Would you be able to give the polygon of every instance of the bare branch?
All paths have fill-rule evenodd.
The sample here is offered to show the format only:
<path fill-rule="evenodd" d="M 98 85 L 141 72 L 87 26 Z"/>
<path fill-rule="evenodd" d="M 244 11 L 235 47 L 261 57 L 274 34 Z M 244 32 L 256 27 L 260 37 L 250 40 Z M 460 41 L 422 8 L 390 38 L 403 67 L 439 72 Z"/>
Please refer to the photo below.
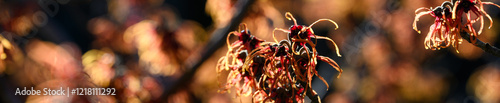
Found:
<path fill-rule="evenodd" d="M 249 10 L 250 6 L 257 0 L 239 0 L 236 5 L 237 9 L 239 12 L 235 13 L 232 18 L 230 23 L 223 28 L 217 30 L 213 32 L 213 35 L 208 42 L 206 46 L 203 50 L 204 50 L 201 54 L 201 58 L 197 57 L 190 57 L 187 59 L 188 61 L 185 65 L 186 69 L 186 73 L 182 75 L 179 79 L 178 78 L 171 88 L 165 88 L 164 94 L 162 96 L 163 99 L 168 99 L 169 96 L 176 93 L 178 91 L 184 89 L 186 89 L 192 81 L 194 75 L 203 62 L 209 58 L 213 53 L 226 43 L 225 38 L 231 30 L 237 29 L 238 26 L 243 19 L 246 13 Z M 168 85 L 170 84 L 165 84 Z"/>
<path fill-rule="evenodd" d="M 480 40 L 476 38 L 478 40 L 472 44 L 480 48 L 486 52 L 498 57 L 500 57 L 500 49 L 496 48 L 498 47 L 493 46 L 488 43 L 483 42 Z M 460 34 L 462 38 L 466 40 L 470 43 L 471 43 L 470 34 L 466 32 L 463 32 L 463 30 Z"/>

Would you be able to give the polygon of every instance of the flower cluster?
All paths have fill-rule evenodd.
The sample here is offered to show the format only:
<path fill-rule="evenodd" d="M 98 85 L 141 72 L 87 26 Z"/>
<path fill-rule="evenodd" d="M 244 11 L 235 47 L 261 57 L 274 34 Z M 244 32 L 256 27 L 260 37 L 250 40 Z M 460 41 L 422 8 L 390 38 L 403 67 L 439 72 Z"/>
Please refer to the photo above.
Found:
<path fill-rule="evenodd" d="M 223 92 L 227 91 L 235 86 L 237 96 L 248 96 L 252 95 L 254 102 L 267 102 L 271 101 L 278 102 L 303 102 L 307 92 L 311 92 L 315 96 L 315 91 L 311 89 L 311 82 L 314 75 L 320 78 L 328 87 L 328 83 L 319 75 L 315 68 L 317 63 L 317 59 L 324 61 L 334 67 L 339 73 L 339 78 L 342 71 L 337 63 L 328 57 L 318 55 L 315 48 L 316 44 L 312 40 L 323 39 L 331 41 L 335 46 L 337 55 L 340 56 L 337 46 L 334 41 L 329 38 L 315 35 L 311 26 L 321 21 L 327 21 L 331 22 L 337 26 L 337 24 L 331 20 L 327 19 L 320 19 L 309 26 L 301 25 L 297 25 L 296 21 L 288 11 L 285 15 L 287 19 L 294 21 L 294 24 L 288 30 L 276 28 L 274 31 L 282 31 L 288 33 L 288 38 L 280 41 L 276 40 L 273 33 L 274 42 L 267 42 L 252 35 L 245 24 L 241 24 L 239 32 L 235 31 L 230 33 L 227 38 L 228 51 L 225 56 L 221 57 L 218 62 L 217 69 L 218 75 L 225 70 L 230 72 L 227 78 L 227 82 L 224 88 Z M 238 36 L 238 40 L 230 44 L 229 39 L 231 35 Z M 310 46 L 309 48 L 306 44 Z"/>
<path fill-rule="evenodd" d="M 419 18 L 425 15 L 430 15 L 435 18 L 434 24 L 431 25 L 429 32 L 426 37 L 424 43 L 426 49 L 437 50 L 448 47 L 451 45 L 458 51 L 458 45 L 462 43 L 462 40 L 460 36 L 460 32 L 464 31 L 470 34 L 471 43 L 475 44 L 478 35 L 480 35 L 484 26 L 484 20 L 483 16 L 485 16 L 490 20 L 490 24 L 489 28 L 491 28 L 493 22 L 491 17 L 484 10 L 483 4 L 487 4 L 496 6 L 500 8 L 500 6 L 491 2 L 483 2 L 480 0 L 452 0 L 443 2 L 441 6 L 437 6 L 436 8 L 424 8 L 426 7 L 418 8 L 415 12 L 416 16 L 413 25 L 413 29 L 420 33 L 417 27 L 417 21 L 419 21 Z M 473 28 L 473 24 L 479 21 L 480 23 L 480 27 L 478 31 Z M 473 13 L 477 18 L 471 18 Z M 462 18 L 464 14 L 466 17 Z M 462 20 L 465 19 L 465 21 Z"/>

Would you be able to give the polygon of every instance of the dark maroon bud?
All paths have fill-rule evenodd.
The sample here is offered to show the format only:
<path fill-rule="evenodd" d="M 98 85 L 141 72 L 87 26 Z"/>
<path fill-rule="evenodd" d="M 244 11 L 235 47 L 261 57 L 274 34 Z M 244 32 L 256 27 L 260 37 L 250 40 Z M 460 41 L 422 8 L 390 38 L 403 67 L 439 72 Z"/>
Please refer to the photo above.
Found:
<path fill-rule="evenodd" d="M 443 10 L 443 7 L 439 6 L 437 7 L 433 10 L 433 14 L 440 18 L 444 15 L 442 14 Z"/>
<path fill-rule="evenodd" d="M 248 54 L 247 50 L 243 50 L 239 52 L 237 57 L 240 61 L 245 62 L 245 60 Z"/>
<path fill-rule="evenodd" d="M 282 45 L 283 46 L 279 46 L 277 51 L 276 56 L 286 56 L 287 54 L 287 48 L 286 47 Z"/>
<path fill-rule="evenodd" d="M 251 37 L 250 31 L 246 30 L 242 30 L 240 33 L 239 38 L 240 41 L 243 41 L 243 43 L 247 43 L 245 42 L 250 41 Z"/>

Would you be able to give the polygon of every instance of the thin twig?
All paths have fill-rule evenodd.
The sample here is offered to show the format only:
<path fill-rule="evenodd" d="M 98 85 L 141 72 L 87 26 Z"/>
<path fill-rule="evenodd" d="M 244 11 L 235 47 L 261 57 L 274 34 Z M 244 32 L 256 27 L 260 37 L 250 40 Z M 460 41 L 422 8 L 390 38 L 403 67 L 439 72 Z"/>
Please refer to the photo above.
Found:
<path fill-rule="evenodd" d="M 187 59 L 188 61 L 185 65 L 186 69 L 186 73 L 181 76 L 175 83 L 171 88 L 165 88 L 165 91 L 163 95 L 162 94 L 162 99 L 168 99 L 169 96 L 176 93 L 178 91 L 187 88 L 192 81 L 194 75 L 203 62 L 207 60 L 212 54 L 226 43 L 226 39 L 225 39 L 230 31 L 235 30 L 243 19 L 246 13 L 249 10 L 250 6 L 257 0 L 238 0 L 237 4 L 236 2 L 236 7 L 240 7 L 236 10 L 238 10 L 232 18 L 230 23 L 223 28 L 214 31 L 213 35 L 208 42 L 203 50 L 206 50 L 201 53 L 201 58 L 192 56 Z M 195 58 L 199 58 L 200 59 L 195 59 Z"/>
<path fill-rule="evenodd" d="M 313 95 L 313 89 L 311 88 L 310 87 L 306 94 L 311 100 L 311 103 L 322 103 L 320 101 L 322 100 L 320 99 L 318 94 Z"/>
<path fill-rule="evenodd" d="M 476 37 L 477 41 L 472 45 L 474 45 L 480 48 L 486 52 L 498 57 L 500 57 L 500 49 L 496 48 L 498 47 L 493 46 L 488 43 L 483 42 L 477 38 Z M 466 40 L 470 43 L 471 43 L 470 38 L 470 34 L 466 32 L 463 32 L 463 30 L 460 34 L 462 38 Z"/>
<path fill-rule="evenodd" d="M 316 93 L 312 93 L 315 91 L 311 88 L 313 87 L 309 88 L 308 87 L 306 94 L 307 98 L 308 96 L 311 101 L 311 103 L 321 103 L 321 99 L 320 99 L 318 94 Z M 306 86 L 308 85 L 304 82 L 298 82 L 302 85 L 306 85 Z"/>

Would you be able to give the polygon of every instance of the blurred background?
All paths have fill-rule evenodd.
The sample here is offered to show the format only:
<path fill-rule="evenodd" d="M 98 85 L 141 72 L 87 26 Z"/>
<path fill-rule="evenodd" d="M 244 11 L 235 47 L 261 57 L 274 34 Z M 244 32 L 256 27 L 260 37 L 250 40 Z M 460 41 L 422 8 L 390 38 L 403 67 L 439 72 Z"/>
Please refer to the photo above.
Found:
<path fill-rule="evenodd" d="M 285 12 L 291 12 L 297 20 L 298 24 L 308 25 L 319 19 L 331 19 L 339 24 L 339 29 L 335 31 L 333 23 L 321 22 L 313 27 L 315 34 L 332 38 L 339 46 L 342 57 L 336 57 L 333 45 L 324 40 L 318 40 L 317 48 L 320 55 L 328 56 L 336 61 L 344 71 L 339 79 L 335 78 L 338 72 L 326 63 L 318 62 L 318 71 L 330 84 L 329 90 L 316 76 L 313 80 L 313 89 L 318 92 L 322 102 L 331 103 L 371 102 L 378 103 L 407 102 L 463 102 L 467 103 L 486 102 L 492 103 L 500 102 L 500 58 L 489 54 L 467 42 L 461 43 L 458 54 L 453 47 L 435 51 L 424 49 L 423 42 L 429 27 L 435 19 L 430 16 L 423 16 L 417 26 L 424 32 L 420 34 L 411 29 L 416 9 L 420 7 L 437 7 L 445 0 L 268 0 L 258 0 L 250 2 L 241 2 L 247 0 L 0 0 L 0 103 L 41 102 L 156 102 L 187 103 L 195 102 L 214 103 L 252 102 L 250 97 L 237 97 L 234 92 L 221 94 L 217 92 L 225 81 L 228 72 L 223 72 L 218 79 L 215 67 L 218 59 L 227 53 L 226 46 L 211 46 L 211 38 L 228 33 L 215 32 L 223 30 L 232 24 L 246 23 L 254 36 L 272 42 L 272 29 L 277 28 L 287 29 L 294 23 L 284 17 Z M 77 87 L 86 88 L 95 87 L 116 88 L 116 96 L 14 96 L 16 89 L 24 87 L 44 88 Z M 499 17 L 500 9 L 493 6 L 485 6 L 485 10 L 492 16 L 494 21 L 492 29 L 485 29 L 478 39 L 500 47 L 499 37 L 500 23 Z M 189 65 L 197 61 L 202 61 L 198 68 L 190 70 Z M 277 33 L 277 39 L 286 39 L 286 33 Z M 244 15 L 240 20 L 233 20 L 242 10 Z M 214 53 L 206 54 L 207 49 L 214 49 Z M 482 0 L 499 3 L 495 0 Z"/>

